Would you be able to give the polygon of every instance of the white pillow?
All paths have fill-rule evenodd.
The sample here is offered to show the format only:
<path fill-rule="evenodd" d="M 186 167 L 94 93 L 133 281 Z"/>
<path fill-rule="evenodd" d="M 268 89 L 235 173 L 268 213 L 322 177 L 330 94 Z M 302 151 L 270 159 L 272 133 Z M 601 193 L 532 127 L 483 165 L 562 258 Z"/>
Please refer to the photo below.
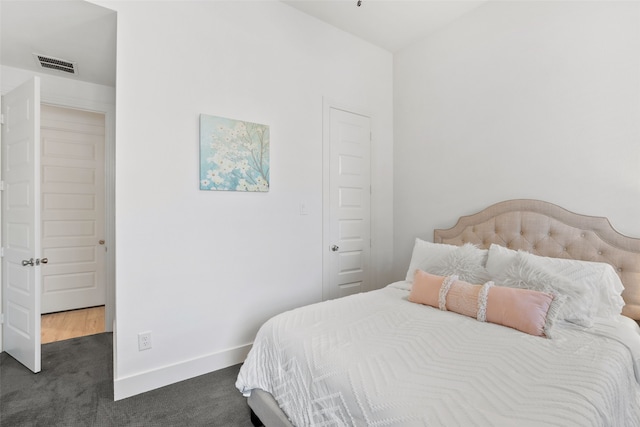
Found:
<path fill-rule="evenodd" d="M 430 267 L 429 273 L 442 276 L 446 276 L 457 275 L 460 280 L 472 283 L 483 284 L 490 280 L 490 276 L 484 266 L 487 256 L 488 250 L 480 249 L 471 243 L 467 243 L 462 246 L 458 247 L 441 257 L 434 265 Z"/>
<path fill-rule="evenodd" d="M 412 283 L 416 269 L 421 269 L 427 272 L 427 269 L 438 261 L 445 255 L 457 248 L 457 246 L 445 244 L 437 244 L 429 242 L 416 238 L 410 263 L 405 280 Z"/>
<path fill-rule="evenodd" d="M 590 299 L 594 305 L 591 309 L 596 317 L 611 318 L 616 317 L 620 314 L 625 303 L 621 295 L 624 287 L 619 277 L 612 266 L 606 263 L 537 256 L 526 252 L 532 263 L 553 273 L 559 275 L 580 286 L 585 287 L 590 295 Z M 498 245 L 492 244 L 489 249 L 488 257 L 486 265 L 487 270 L 492 277 L 496 276 L 514 261 L 518 252 Z"/>
<path fill-rule="evenodd" d="M 523 251 L 518 251 L 510 264 L 497 275 L 492 277 L 496 285 L 533 290 L 553 294 L 555 299 L 561 301 L 561 306 L 558 311 L 558 318 L 586 327 L 592 327 L 596 306 L 588 289 L 579 283 L 573 282 L 564 277 L 538 265 L 532 255 Z"/>
<path fill-rule="evenodd" d="M 486 265 L 487 270 L 492 277 L 494 277 L 501 273 L 515 261 L 518 252 L 496 244 L 491 244 L 488 251 L 488 255 Z"/>
<path fill-rule="evenodd" d="M 466 244 L 462 246 L 458 246 L 446 244 L 432 243 L 416 238 L 412 256 L 405 280 L 412 283 L 416 269 L 419 269 L 434 274 L 442 275 L 450 270 L 455 272 L 459 275 L 460 279 L 476 283 L 481 283 L 481 280 L 472 280 L 477 276 L 483 278 L 488 276 L 484 269 L 484 265 L 488 251 L 476 247 L 470 244 Z"/>

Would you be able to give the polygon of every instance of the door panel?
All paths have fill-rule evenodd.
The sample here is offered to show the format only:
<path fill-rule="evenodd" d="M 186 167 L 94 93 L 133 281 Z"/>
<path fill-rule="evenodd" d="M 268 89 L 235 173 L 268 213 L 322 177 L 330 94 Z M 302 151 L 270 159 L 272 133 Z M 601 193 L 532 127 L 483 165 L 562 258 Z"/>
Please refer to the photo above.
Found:
<path fill-rule="evenodd" d="M 104 241 L 104 156 L 105 122 L 103 114 L 52 106 L 43 105 L 41 125 L 42 169 L 42 241 L 43 255 L 49 262 L 42 270 L 42 313 L 46 313 L 101 305 L 105 305 L 106 295 L 104 272 L 104 246 L 98 242 Z"/>
<path fill-rule="evenodd" d="M 327 249 L 331 251 L 329 288 L 325 294 L 325 299 L 340 297 L 367 290 L 369 285 L 370 225 L 370 118 L 338 109 L 330 108 L 330 217 L 329 222 L 331 243 Z"/>
<path fill-rule="evenodd" d="M 34 372 L 39 372 L 41 368 L 40 323 L 40 268 L 34 261 L 41 255 L 40 238 L 40 177 L 39 173 L 40 105 L 40 79 L 36 77 L 2 97 L 2 110 L 5 121 L 2 127 L 2 171 L 5 187 L 2 193 L 2 231 L 4 255 L 2 259 L 2 279 L 5 322 L 3 326 L 3 350 Z M 25 260 L 34 260 L 33 265 L 23 265 Z"/>

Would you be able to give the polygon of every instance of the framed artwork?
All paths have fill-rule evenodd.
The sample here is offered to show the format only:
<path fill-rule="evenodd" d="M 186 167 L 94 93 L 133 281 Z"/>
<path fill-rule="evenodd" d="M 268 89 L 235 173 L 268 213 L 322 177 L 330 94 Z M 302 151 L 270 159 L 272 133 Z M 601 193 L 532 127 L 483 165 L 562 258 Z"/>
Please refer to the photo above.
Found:
<path fill-rule="evenodd" d="M 200 190 L 219 191 L 267 192 L 269 188 L 269 126 L 260 124 L 220 117 L 200 114 Z"/>

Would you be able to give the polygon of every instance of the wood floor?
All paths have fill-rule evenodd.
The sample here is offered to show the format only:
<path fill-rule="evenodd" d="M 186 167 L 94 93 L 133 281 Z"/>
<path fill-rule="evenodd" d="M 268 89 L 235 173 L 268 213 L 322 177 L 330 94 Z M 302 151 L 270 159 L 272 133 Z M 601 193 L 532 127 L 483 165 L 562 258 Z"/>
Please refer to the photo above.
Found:
<path fill-rule="evenodd" d="M 105 332 L 105 325 L 104 321 L 105 311 L 105 306 L 95 307 L 42 315 L 41 318 L 41 343 L 43 344 L 89 335 Z"/>

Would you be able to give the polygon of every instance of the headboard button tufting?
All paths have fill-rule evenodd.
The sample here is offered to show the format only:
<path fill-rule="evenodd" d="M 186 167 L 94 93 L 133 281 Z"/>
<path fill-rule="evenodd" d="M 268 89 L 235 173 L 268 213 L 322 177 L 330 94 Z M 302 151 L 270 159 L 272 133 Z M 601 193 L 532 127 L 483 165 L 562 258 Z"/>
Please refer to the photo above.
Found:
<path fill-rule="evenodd" d="M 453 243 L 459 246 L 463 233 L 466 241 L 478 242 L 482 241 L 485 246 L 495 243 L 511 249 L 528 248 L 543 256 L 590 261 L 608 262 L 621 278 L 626 290 L 624 298 L 626 304 L 623 310 L 623 314 L 640 321 L 640 238 L 633 238 L 622 235 L 614 230 L 606 218 L 575 214 L 560 207 L 543 201 L 521 199 L 501 202 L 491 206 L 476 214 L 460 218 L 452 229 L 434 231 L 434 241 Z M 468 236 L 469 230 L 481 234 Z M 532 239 L 525 239 L 524 234 Z"/>

